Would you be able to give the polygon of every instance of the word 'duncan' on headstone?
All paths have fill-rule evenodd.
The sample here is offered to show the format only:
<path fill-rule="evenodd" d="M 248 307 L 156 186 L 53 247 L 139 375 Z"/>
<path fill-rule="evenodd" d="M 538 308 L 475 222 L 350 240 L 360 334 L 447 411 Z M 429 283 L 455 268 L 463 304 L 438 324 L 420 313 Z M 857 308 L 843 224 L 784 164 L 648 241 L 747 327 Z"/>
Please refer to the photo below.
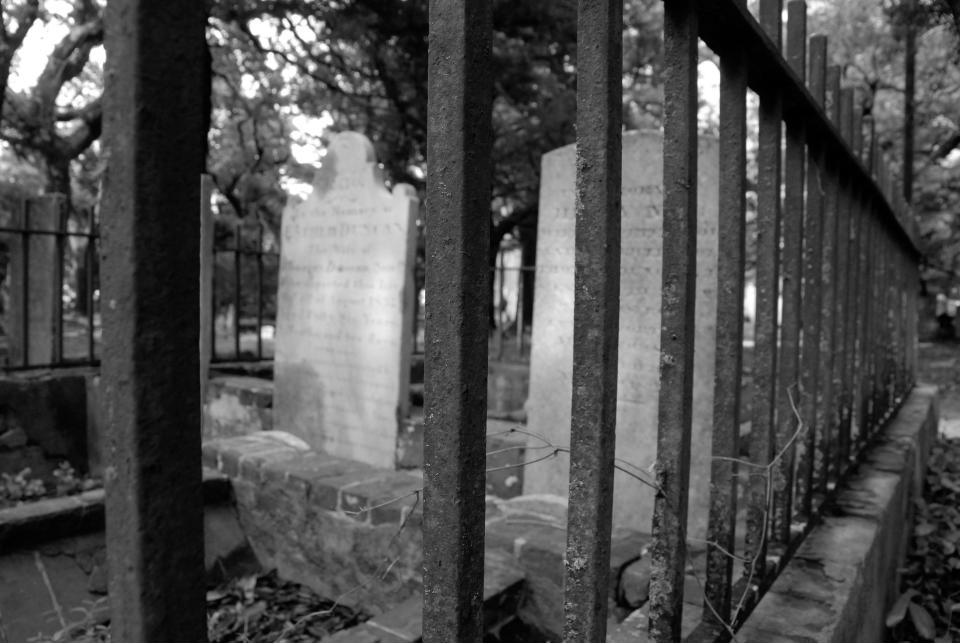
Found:
<path fill-rule="evenodd" d="M 283 217 L 275 364 L 275 428 L 291 432 L 324 452 L 382 467 L 394 467 L 399 422 L 408 411 L 413 297 L 412 269 L 415 249 L 415 217 L 418 201 L 413 187 L 401 184 L 390 191 L 384 186 L 371 143 L 362 134 L 347 132 L 334 135 L 314 181 L 312 194 L 303 202 L 288 205 Z"/>
<path fill-rule="evenodd" d="M 662 135 L 656 132 L 628 132 L 623 135 L 622 170 L 622 230 L 616 456 L 637 468 L 647 480 L 654 481 L 658 417 L 662 253 Z M 528 404 L 528 429 L 558 446 L 570 445 L 573 352 L 576 152 L 573 144 L 545 154 L 542 163 L 530 392 Z M 691 481 L 688 535 L 704 538 L 708 510 L 715 343 L 718 165 L 717 141 L 703 138 L 699 144 L 697 288 Z M 647 532 L 651 530 L 654 496 L 652 488 L 617 470 L 614 491 L 614 524 Z M 526 468 L 524 492 L 567 495 L 570 457 L 562 454 Z M 529 446 L 543 445 L 541 441 L 531 439 Z"/>

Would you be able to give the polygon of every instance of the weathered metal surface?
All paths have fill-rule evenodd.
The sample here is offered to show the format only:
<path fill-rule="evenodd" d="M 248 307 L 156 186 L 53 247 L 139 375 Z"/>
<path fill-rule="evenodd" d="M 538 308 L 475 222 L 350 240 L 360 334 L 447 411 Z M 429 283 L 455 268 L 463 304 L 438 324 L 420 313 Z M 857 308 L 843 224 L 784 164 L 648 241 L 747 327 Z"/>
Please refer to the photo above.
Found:
<path fill-rule="evenodd" d="M 616 419 L 621 239 L 621 111 L 622 4 L 617 1 L 592 2 L 581 0 L 578 13 L 577 189 L 575 278 L 570 471 L 564 610 L 565 618 L 564 641 L 605 641 L 610 580 L 610 547 Z"/>
<path fill-rule="evenodd" d="M 821 325 L 831 323 L 832 315 L 826 320 L 822 317 L 824 284 L 831 279 L 831 267 L 826 264 L 824 247 L 830 242 L 825 236 L 824 213 L 828 181 L 825 174 L 828 170 L 826 151 L 822 145 L 815 145 L 808 149 L 807 202 L 804 230 L 803 296 L 801 313 L 802 343 L 799 407 L 805 427 L 798 463 L 796 486 L 799 510 L 806 517 L 811 516 L 813 509 L 813 489 L 815 457 L 822 441 L 823 426 L 818 421 L 818 409 L 823 402 L 819 376 L 821 362 L 826 360 L 821 343 Z M 822 107 L 825 103 L 827 39 L 823 36 L 816 35 L 810 39 L 808 89 Z"/>
<path fill-rule="evenodd" d="M 860 442 L 863 426 L 860 379 L 859 374 L 861 369 L 864 329 L 862 317 L 865 279 L 865 269 L 866 191 L 856 185 L 852 214 L 853 218 L 852 227 L 853 284 L 847 301 L 850 308 L 849 326 L 848 331 L 852 350 L 848 355 L 848 381 L 850 385 L 850 431 L 851 439 L 849 456 L 853 456 L 854 446 Z M 852 114 L 851 145 L 856 158 L 860 159 L 862 155 L 862 106 L 855 93 Z"/>
<path fill-rule="evenodd" d="M 806 135 L 804 122 L 789 118 L 786 123 L 786 141 L 784 159 L 784 192 L 782 230 L 781 301 L 780 344 L 776 425 L 774 449 L 779 458 L 772 472 L 774 491 L 771 521 L 771 539 L 781 544 L 789 543 L 793 509 L 793 484 L 796 449 L 795 435 L 800 427 L 798 412 L 800 407 L 799 372 L 800 344 L 800 311 L 801 307 L 806 169 Z M 786 53 L 788 61 L 801 80 L 805 82 L 806 52 L 806 3 L 800 0 L 788 3 L 788 15 Z"/>
<path fill-rule="evenodd" d="M 838 366 L 840 362 L 838 355 L 842 346 L 841 319 L 842 311 L 838 310 L 842 280 L 842 269 L 840 245 L 842 216 L 841 211 L 843 183 L 836 158 L 828 154 L 827 161 L 825 203 L 823 299 L 821 308 L 822 328 L 821 352 L 826 356 L 826 361 L 821 363 L 820 380 L 823 392 L 822 401 L 818 410 L 818 424 L 824 427 L 818 449 L 819 463 L 817 478 L 817 488 L 822 498 L 825 494 L 836 468 L 835 456 L 838 436 L 840 387 Z M 840 66 L 832 65 L 827 68 L 826 86 L 829 102 L 827 111 L 830 122 L 839 128 L 840 118 Z"/>
<path fill-rule="evenodd" d="M 758 10 L 758 20 L 763 30 L 773 43 L 774 47 L 778 52 L 782 47 L 782 22 L 783 0 L 760 0 Z"/>
<path fill-rule="evenodd" d="M 158 3 L 133 0 L 107 3 L 105 19 L 106 68 L 105 73 L 104 148 L 109 159 L 103 192 L 101 277 L 103 325 L 102 412 L 107 424 L 105 449 L 106 525 L 113 639 L 126 643 L 206 640 L 200 438 L 199 333 L 199 177 L 204 168 L 206 135 L 204 110 L 205 12 L 203 3 L 185 0 Z M 170 213 L 195 213 L 172 222 Z"/>
<path fill-rule="evenodd" d="M 747 71 L 745 60 L 739 53 L 721 57 L 719 155 L 724 160 L 720 168 L 717 273 L 717 311 L 712 453 L 715 457 L 711 463 L 711 487 L 706 580 L 704 618 L 719 626 L 718 620 L 729 621 L 731 605 L 731 583 L 733 572 L 733 558 L 729 555 L 736 550 L 735 539 L 738 468 L 735 461 L 739 456 L 740 408 L 742 365 L 744 272 L 745 267 L 746 109 Z"/>
<path fill-rule="evenodd" d="M 693 0 L 667 0 L 664 5 L 664 95 L 662 293 L 660 353 L 660 380 L 656 475 L 659 490 L 655 499 L 651 556 L 650 609 L 650 638 L 655 641 L 674 641 L 680 638 L 684 580 L 687 507 L 689 476 L 695 316 L 697 221 L 697 104 L 698 22 Z"/>
<path fill-rule="evenodd" d="M 748 494 L 746 549 L 749 575 L 762 576 L 765 571 L 767 541 L 770 482 L 766 468 L 774 456 L 774 422 L 776 391 L 780 244 L 781 142 L 782 102 L 779 92 L 773 90 L 760 94 L 759 117 L 757 236 L 755 339 L 753 373 L 754 384 L 752 426 L 749 447 L 750 460 L 756 465 L 751 472 Z"/>
<path fill-rule="evenodd" d="M 755 20 L 741 2 L 718 2 L 714 0 L 695 0 L 700 24 L 700 36 L 709 47 L 720 56 L 733 51 L 745 53 L 749 69 L 750 87 L 761 94 L 776 89 L 781 92 L 783 101 L 807 125 L 808 137 L 824 141 L 837 163 L 850 173 L 851 179 L 870 194 L 880 195 L 880 185 L 870 180 L 869 172 L 861 165 L 852 166 L 853 156 L 850 148 L 838 144 L 837 137 L 838 129 L 823 118 L 819 107 L 796 77 L 783 57 L 771 54 L 770 47 L 773 31 L 769 31 Z M 878 214 L 883 221 L 892 224 L 891 232 L 903 248 L 915 258 L 919 258 L 918 250 L 904 226 L 898 223 L 892 203 L 884 200 Z M 768 11 L 760 7 L 765 16 L 780 16 L 780 11 L 772 6 Z"/>
<path fill-rule="evenodd" d="M 837 448 L 835 456 L 837 478 L 845 471 L 850 449 L 849 445 L 850 437 L 851 384 L 849 378 L 849 360 L 852 353 L 852 339 L 849 333 L 853 315 L 850 303 L 852 293 L 854 268 L 856 264 L 852 250 L 854 240 L 851 223 L 855 219 L 853 212 L 855 199 L 853 182 L 849 180 L 841 191 L 840 206 L 840 233 L 838 238 L 840 267 L 838 271 L 839 283 L 837 312 L 839 323 L 838 380 L 840 385 L 838 390 L 839 416 Z M 851 141 L 852 127 L 853 89 L 843 88 L 840 93 L 840 132 L 845 141 Z"/>
<path fill-rule="evenodd" d="M 482 637 L 482 592 L 483 588 L 487 339 L 488 262 L 491 172 L 491 65 L 492 9 L 489 0 L 431 0 L 429 9 L 428 124 L 427 230 L 426 288 L 430 293 L 425 329 L 424 530 L 424 642 L 479 641 Z"/>

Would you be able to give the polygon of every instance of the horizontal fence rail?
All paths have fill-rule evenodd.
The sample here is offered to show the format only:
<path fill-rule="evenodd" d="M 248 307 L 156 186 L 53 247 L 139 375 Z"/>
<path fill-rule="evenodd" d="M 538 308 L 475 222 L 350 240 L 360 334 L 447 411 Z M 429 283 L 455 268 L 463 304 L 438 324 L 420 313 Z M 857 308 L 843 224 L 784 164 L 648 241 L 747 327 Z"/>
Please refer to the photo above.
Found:
<path fill-rule="evenodd" d="M 663 268 L 657 492 L 653 532 L 649 640 L 672 641 L 681 638 L 690 444 L 697 208 L 697 169 L 697 37 L 720 57 L 721 80 L 716 346 L 710 505 L 703 618 L 689 640 L 727 639 L 740 626 L 804 537 L 859 453 L 896 410 L 914 384 L 916 331 L 914 318 L 919 256 L 916 227 L 875 141 L 876 132 L 852 89 L 842 87 L 840 69 L 828 66 L 827 38 L 807 35 L 807 6 L 800 0 L 788 3 L 785 26 L 781 0 L 761 0 L 757 18 L 738 0 L 665 0 L 664 41 Z M 609 555 L 616 392 L 620 176 L 619 73 L 607 68 L 618 59 L 620 4 L 580 2 L 578 26 L 578 141 L 573 404 L 564 638 L 570 641 L 602 641 L 606 632 L 606 559 Z M 480 263 L 450 265 L 427 261 L 427 283 L 446 270 L 448 283 L 430 292 L 430 315 L 446 321 L 442 331 L 428 332 L 426 369 L 450 384 L 427 389 L 429 431 L 456 435 L 458 440 L 430 458 L 424 540 L 443 548 L 433 559 L 456 567 L 426 574 L 425 631 L 429 640 L 479 640 L 478 630 L 457 628 L 473 622 L 480 598 L 450 584 L 477 574 L 483 543 L 474 525 L 483 518 L 474 456 L 481 445 L 482 403 L 465 404 L 464 390 L 483 390 L 476 334 L 450 334 L 449 322 L 462 320 L 464 296 L 488 293 L 488 268 Z M 488 23 L 462 21 L 467 5 L 482 14 L 489 3 L 456 1 L 430 16 L 432 70 L 430 120 L 435 138 L 452 111 L 477 100 L 476 88 L 459 80 L 440 80 L 441 69 L 460 80 L 483 72 L 486 51 L 457 48 L 487 38 Z M 746 225 L 746 100 L 748 88 L 759 96 L 757 308 L 752 371 L 753 414 L 740 418 Z M 467 207 L 443 219 L 463 176 L 444 175 L 433 182 L 431 234 L 462 241 Z M 489 151 L 454 137 L 430 148 L 436 165 L 462 169 Z M 484 249 L 478 235 L 456 251 L 474 257 Z M 436 519 L 437 507 L 458 507 L 447 519 Z M 447 70 L 439 61 L 457 60 L 465 67 Z M 739 435 L 743 420 L 751 421 L 750 435 Z M 458 355 L 459 369 L 452 373 L 449 355 Z M 481 122 L 488 112 L 470 112 Z M 740 459 L 744 441 L 750 459 Z"/>

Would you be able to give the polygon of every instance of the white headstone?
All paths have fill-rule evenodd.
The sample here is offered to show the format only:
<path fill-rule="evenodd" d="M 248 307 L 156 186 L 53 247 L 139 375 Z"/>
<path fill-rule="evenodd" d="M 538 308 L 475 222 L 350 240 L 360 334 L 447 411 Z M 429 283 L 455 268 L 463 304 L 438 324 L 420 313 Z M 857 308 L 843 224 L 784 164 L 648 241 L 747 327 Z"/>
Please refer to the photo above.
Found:
<path fill-rule="evenodd" d="M 383 183 L 371 143 L 360 133 L 346 132 L 335 135 L 316 175 L 312 194 L 302 203 L 288 205 L 283 217 L 275 364 L 275 427 L 303 438 L 311 446 L 331 454 L 391 469 L 394 465 L 399 421 L 408 414 L 413 292 L 412 273 L 415 248 L 415 217 L 418 201 L 413 187 L 399 184 L 390 192 Z"/>
<path fill-rule="evenodd" d="M 628 132 L 623 135 L 622 239 L 616 456 L 642 470 L 652 482 L 656 450 L 658 415 L 662 255 L 662 134 L 655 132 Z M 574 144 L 544 154 L 542 162 L 528 421 L 529 432 L 545 436 L 552 444 L 567 446 L 570 442 L 573 347 L 575 191 L 576 177 Z M 705 535 L 708 509 L 715 343 L 718 169 L 718 148 L 715 140 L 703 138 L 699 145 L 697 289 L 691 482 L 688 535 L 701 540 Z M 614 524 L 650 533 L 654 498 L 653 490 L 618 470 L 615 475 Z M 565 454 L 526 467 L 524 493 L 568 494 L 569 458 Z M 534 450 L 530 456 L 546 453 Z"/>

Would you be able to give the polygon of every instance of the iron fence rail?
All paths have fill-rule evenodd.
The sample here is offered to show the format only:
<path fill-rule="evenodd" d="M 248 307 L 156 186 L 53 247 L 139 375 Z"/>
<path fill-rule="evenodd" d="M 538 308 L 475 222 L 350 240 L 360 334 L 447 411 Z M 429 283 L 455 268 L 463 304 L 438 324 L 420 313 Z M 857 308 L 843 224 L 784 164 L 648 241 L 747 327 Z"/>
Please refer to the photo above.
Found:
<path fill-rule="evenodd" d="M 720 148 L 722 153 L 718 267 L 717 360 L 708 555 L 703 621 L 691 638 L 704 641 L 732 634 L 771 583 L 861 449 L 896 409 L 914 383 L 916 329 L 913 316 L 919 254 L 910 215 L 882 159 L 851 88 L 841 88 L 839 69 L 827 66 L 827 41 L 820 35 L 807 40 L 805 2 L 789 2 L 784 49 L 781 0 L 761 0 L 757 19 L 740 0 L 665 0 L 664 57 L 663 291 L 656 507 L 653 531 L 649 638 L 667 642 L 680 638 L 690 446 L 696 231 L 696 72 L 698 36 L 721 58 Z M 609 38 L 619 27 L 620 4 L 582 1 L 579 6 L 578 152 L 574 372 L 573 405 L 564 640 L 603 641 L 606 619 L 605 567 L 610 529 L 608 478 L 614 450 L 612 410 L 615 406 L 618 218 L 619 102 L 610 100 L 621 80 L 605 66 L 618 58 Z M 484 542 L 476 525 L 482 514 L 475 449 L 482 445 L 483 400 L 462 398 L 467 387 L 482 391 L 479 332 L 463 319 L 465 298 L 487 292 L 487 266 L 432 262 L 426 276 L 445 283 L 431 292 L 425 369 L 453 385 L 428 387 L 428 440 L 440 440 L 428 455 L 425 540 L 443 552 L 436 559 L 456 568 L 425 575 L 425 640 L 478 640 L 476 576 Z M 486 128 L 489 108 L 461 111 L 486 92 L 488 22 L 463 20 L 474 11 L 485 16 L 489 3 L 452 0 L 431 13 L 431 157 L 447 168 L 487 167 L 489 150 L 456 133 L 465 127 Z M 748 87 L 759 95 L 757 311 L 750 462 L 739 461 L 739 392 L 742 351 L 746 137 L 745 100 Z M 484 235 L 463 239 L 476 203 L 460 198 L 463 174 L 433 173 L 427 224 L 434 238 L 458 240 L 453 250 L 468 257 L 480 252 Z M 737 506 L 747 502 L 746 547 L 737 550 Z M 742 468 L 750 470 L 746 499 L 736 486 Z M 454 588 L 452 583 L 470 577 L 470 584 Z"/>

